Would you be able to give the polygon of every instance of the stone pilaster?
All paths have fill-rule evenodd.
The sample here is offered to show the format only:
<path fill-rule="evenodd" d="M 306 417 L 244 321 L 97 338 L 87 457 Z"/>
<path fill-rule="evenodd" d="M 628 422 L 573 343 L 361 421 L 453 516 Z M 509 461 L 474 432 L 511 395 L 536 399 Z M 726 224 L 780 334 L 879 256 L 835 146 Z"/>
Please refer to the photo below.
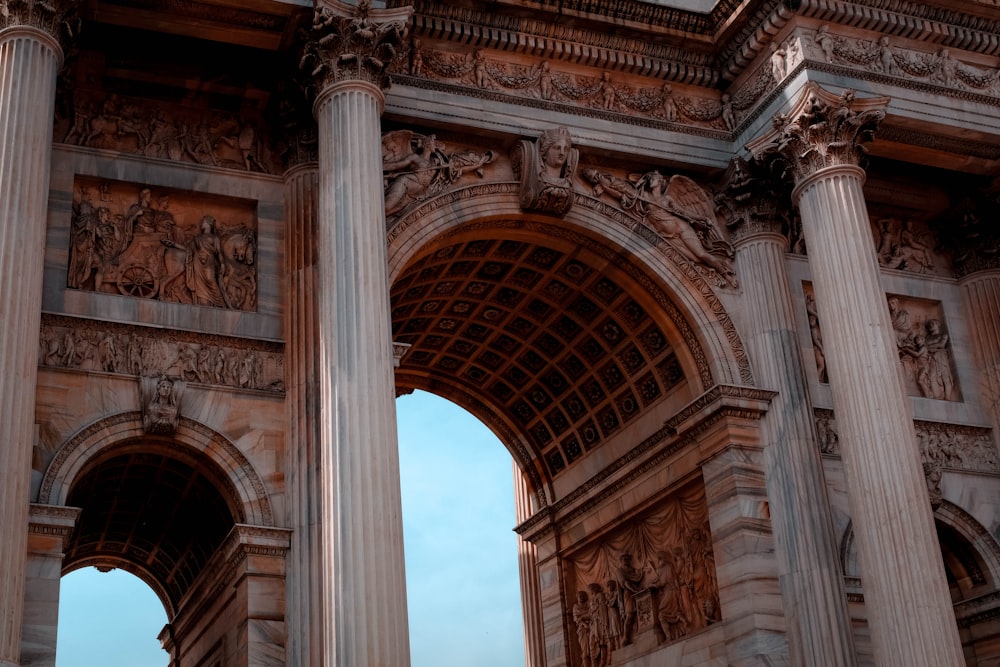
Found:
<path fill-rule="evenodd" d="M 774 131 L 749 146 L 759 160 L 782 162 L 797 182 L 792 196 L 799 208 L 811 266 L 818 313 L 824 324 L 824 349 L 838 424 L 876 664 L 881 665 L 916 665 L 955 666 L 964 664 L 916 441 L 909 403 L 898 370 L 898 358 L 879 273 L 863 191 L 864 171 L 858 166 L 862 140 L 869 139 L 883 117 L 887 99 L 856 100 L 850 92 L 838 97 L 810 84 L 789 115 L 776 117 Z"/>
<path fill-rule="evenodd" d="M 0 18 L 0 195 L 0 308 L 4 321 L 0 342 L 0 461 L 5 481 L 0 487 L 0 525 L 4 526 L 4 537 L 0 542 L 0 656 L 0 667 L 19 665 L 29 519 L 29 480 L 34 431 L 34 410 L 48 193 L 57 71 L 63 56 L 57 37 L 62 3 L 35 2 L 5 3 L 6 15 Z"/>
<path fill-rule="evenodd" d="M 523 633 L 525 649 L 525 667 L 545 667 L 545 646 L 541 607 L 541 593 L 539 580 L 537 548 L 517 534 L 519 572 L 520 576 L 523 623 Z M 531 491 L 523 473 L 515 462 L 513 466 L 513 478 L 516 522 L 519 526 L 532 515 Z"/>
<path fill-rule="evenodd" d="M 773 392 L 738 387 L 716 386 L 666 423 L 679 433 L 695 440 L 703 457 L 701 468 L 704 481 L 725 637 L 726 664 L 736 667 L 756 665 L 789 665 L 784 618 L 771 524 L 768 517 L 770 505 L 766 488 L 758 420 L 767 408 L 767 401 L 773 398 Z"/>
<path fill-rule="evenodd" d="M 410 9 L 372 10 L 366 0 L 354 6 L 336 2 L 316 3 L 312 38 L 301 62 L 318 80 L 314 113 L 318 124 L 319 200 L 317 234 L 317 345 L 320 405 L 319 457 L 322 462 L 318 498 L 320 502 L 322 577 L 317 583 L 328 620 L 323 623 L 321 664 L 325 665 L 408 666 L 409 651 L 397 437 L 396 428 L 382 174 L 380 118 L 384 103 L 383 88 L 388 85 L 387 68 L 406 29 Z"/>
<path fill-rule="evenodd" d="M 65 549 L 81 510 L 77 508 L 31 504 L 24 609 L 24 622 L 22 628 L 21 661 L 22 667 L 55 667 L 56 659 L 57 636 L 60 584 Z"/>
<path fill-rule="evenodd" d="M 770 188 L 767 180 L 750 175 L 751 166 L 735 161 L 726 193 L 730 209 L 739 215 L 735 235 L 736 267 L 744 293 L 744 338 L 754 364 L 755 375 L 764 388 L 779 390 L 761 421 L 764 475 L 767 488 L 792 665 L 843 667 L 856 664 L 852 633 L 822 463 L 814 432 L 813 412 L 804 379 L 785 260 L 788 242 L 780 227 L 778 194 Z"/>
<path fill-rule="evenodd" d="M 316 269 L 317 262 L 316 233 L 318 210 L 318 169 L 314 162 L 291 167 L 285 174 L 287 298 L 286 327 L 288 382 L 286 400 L 288 406 L 289 436 L 286 486 L 288 491 L 291 525 L 293 529 L 288 571 L 288 664 L 320 665 L 322 652 L 321 630 L 327 622 L 319 590 L 313 583 L 323 581 L 320 529 L 321 524 L 319 494 L 322 464 L 319 431 L 320 422 L 317 312 Z"/>

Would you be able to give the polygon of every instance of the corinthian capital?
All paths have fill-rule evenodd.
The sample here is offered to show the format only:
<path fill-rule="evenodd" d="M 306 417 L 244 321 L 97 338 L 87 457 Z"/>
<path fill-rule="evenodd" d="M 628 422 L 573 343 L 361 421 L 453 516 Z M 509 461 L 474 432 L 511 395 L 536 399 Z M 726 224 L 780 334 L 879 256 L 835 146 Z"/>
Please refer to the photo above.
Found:
<path fill-rule="evenodd" d="M 300 63 L 305 72 L 316 80 L 318 91 L 339 81 L 362 80 L 376 85 L 384 90 L 389 87 L 388 69 L 403 42 L 408 28 L 412 7 L 389 9 L 371 9 L 371 0 L 359 0 L 355 6 L 336 0 L 317 0 L 307 42 Z"/>
<path fill-rule="evenodd" d="M 0 0 L 0 30 L 15 27 L 31 27 L 43 30 L 59 41 L 75 38 L 79 28 L 79 19 L 77 15 L 78 0 Z"/>
<path fill-rule="evenodd" d="M 829 92 L 810 82 L 805 87 L 797 102 L 788 114 L 775 114 L 771 131 L 747 145 L 757 162 L 770 165 L 780 164 L 798 182 L 826 166 L 858 165 L 866 150 L 862 144 L 871 140 L 878 125 L 884 117 L 889 97 L 857 99 L 851 89 L 839 95 Z"/>
<path fill-rule="evenodd" d="M 758 234 L 774 233 L 787 236 L 791 224 L 790 217 L 792 210 L 789 199 L 790 188 L 756 163 L 747 161 L 738 156 L 732 159 L 725 175 L 723 187 L 715 197 L 717 208 L 730 231 L 730 238 L 735 243 Z"/>

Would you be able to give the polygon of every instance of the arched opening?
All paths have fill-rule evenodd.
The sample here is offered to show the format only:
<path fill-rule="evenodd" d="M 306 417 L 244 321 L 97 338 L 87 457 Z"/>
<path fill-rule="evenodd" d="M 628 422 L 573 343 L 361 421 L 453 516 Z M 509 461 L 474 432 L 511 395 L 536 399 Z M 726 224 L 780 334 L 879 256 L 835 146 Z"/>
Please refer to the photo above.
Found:
<path fill-rule="evenodd" d="M 90 565 L 105 568 L 120 568 L 133 573 L 152 587 L 158 594 L 171 617 L 176 614 L 183 599 L 236 522 L 233 514 L 219 490 L 220 479 L 209 462 L 181 456 L 156 441 L 125 442 L 90 462 L 70 488 L 66 504 L 83 509 L 69 543 L 64 562 L 64 573 Z"/>
<path fill-rule="evenodd" d="M 581 237 L 545 235 L 544 229 L 518 229 L 517 223 L 504 222 L 492 230 L 488 224 L 471 231 L 452 233 L 425 245 L 392 282 L 391 297 L 394 341 L 411 345 L 396 373 L 397 387 L 425 389 L 454 401 L 480 418 L 497 434 L 532 481 L 540 505 L 577 484 L 602 464 L 593 463 L 575 475 L 565 475 L 575 464 L 639 423 L 659 422 L 692 400 L 709 374 L 700 349 L 691 349 L 686 323 L 662 292 L 641 280 L 632 264 L 618 254 L 601 254 L 602 247 Z M 560 476 L 566 481 L 558 492 L 554 486 Z"/>
<path fill-rule="evenodd" d="M 167 620 L 166 611 L 151 588 L 137 577 L 117 568 L 103 573 L 93 566 L 77 570 L 64 576 L 60 582 L 59 622 L 56 667 L 90 667 L 98 655 L 104 667 L 167 667 L 170 657 L 162 648 L 157 637 Z"/>
<path fill-rule="evenodd" d="M 456 404 L 419 390 L 397 399 L 397 408 L 412 667 L 469 664 L 501 667 L 524 663 L 516 536 L 511 529 L 515 524 L 510 455 L 486 426 Z"/>
<path fill-rule="evenodd" d="M 252 664 L 282 645 L 272 638 L 283 633 L 285 598 L 284 571 L 290 531 L 271 527 L 271 506 L 264 485 L 242 452 L 232 443 L 202 424 L 182 417 L 173 435 L 145 434 L 139 413 L 120 413 L 91 424 L 69 439 L 54 458 L 40 484 L 39 504 L 31 506 L 37 515 L 39 536 L 47 534 L 46 522 L 72 516 L 72 526 L 58 555 L 63 576 L 80 569 L 121 570 L 133 574 L 152 589 L 166 613 L 166 622 L 152 634 L 167 651 L 171 664 Z M 38 576 L 33 594 L 43 600 L 45 587 L 56 583 Z M 39 537 L 37 558 L 53 558 L 52 549 Z"/>
<path fill-rule="evenodd" d="M 997 620 L 1000 614 L 1000 545 L 989 531 L 984 528 L 974 517 L 954 503 L 944 500 L 935 510 L 935 525 L 947 581 L 967 667 L 975 667 L 998 664 L 1000 660 L 1000 624 Z M 850 524 L 845 532 L 841 548 L 842 561 L 848 584 L 849 597 L 855 605 L 863 601 L 863 592 L 853 528 Z M 867 631 L 863 616 L 866 612 L 856 605 L 854 611 L 862 637 L 867 639 Z M 867 645 L 867 641 L 859 641 L 859 648 Z"/>

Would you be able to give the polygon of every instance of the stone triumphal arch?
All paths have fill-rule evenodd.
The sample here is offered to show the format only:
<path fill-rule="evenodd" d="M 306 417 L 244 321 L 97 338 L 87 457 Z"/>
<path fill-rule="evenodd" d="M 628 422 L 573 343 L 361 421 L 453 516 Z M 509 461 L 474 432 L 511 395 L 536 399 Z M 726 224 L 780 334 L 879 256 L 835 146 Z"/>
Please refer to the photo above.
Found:
<path fill-rule="evenodd" d="M 409 661 L 394 398 L 417 388 L 463 405 L 492 429 L 513 455 L 527 666 L 532 667 L 631 665 L 1000 665 L 1000 232 L 1000 12 L 988 1 L 756 0 L 228 1 L 8 0 L 0 2 L 0 433 L 0 667 L 54 665 L 60 576 L 83 566 L 127 569 L 156 591 L 170 620 L 159 637 L 174 666 L 309 665 L 404 667 Z"/>

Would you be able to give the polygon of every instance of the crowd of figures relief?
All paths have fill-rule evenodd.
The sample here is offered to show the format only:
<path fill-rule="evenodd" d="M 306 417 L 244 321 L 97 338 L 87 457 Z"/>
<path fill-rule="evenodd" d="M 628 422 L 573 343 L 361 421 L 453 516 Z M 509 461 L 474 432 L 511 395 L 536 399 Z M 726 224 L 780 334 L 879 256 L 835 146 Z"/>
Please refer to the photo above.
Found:
<path fill-rule="evenodd" d="M 194 113 L 111 94 L 99 101 L 95 98 L 82 98 L 76 101 L 70 119 L 60 122 L 56 127 L 67 127 L 61 139 L 65 143 L 150 157 L 246 171 L 270 173 L 275 171 L 271 152 L 259 129 L 263 121 L 258 113 L 249 111 L 240 114 L 224 113 Z"/>
<path fill-rule="evenodd" d="M 67 284 L 70 288 L 139 297 L 169 302 L 251 311 L 257 309 L 257 281 L 255 261 L 257 249 L 254 212 L 245 204 L 221 205 L 185 199 L 176 205 L 168 192 L 155 193 L 151 188 L 109 183 L 84 184 L 78 182 L 73 207 L 70 252 Z"/>
<path fill-rule="evenodd" d="M 581 667 L 604 667 L 612 662 L 614 652 L 633 644 L 661 644 L 676 641 L 721 620 L 714 556 L 703 487 L 696 482 L 675 494 L 657 510 L 628 524 L 604 541 L 572 558 L 576 583 L 572 616 Z"/>
<path fill-rule="evenodd" d="M 191 383 L 278 392 L 284 391 L 283 355 L 275 345 L 263 343 L 255 347 L 228 339 L 176 332 L 169 338 L 151 330 L 124 325 L 83 323 L 72 319 L 49 316 L 43 321 L 40 334 L 40 362 L 42 366 L 143 377 L 162 376 Z"/>

